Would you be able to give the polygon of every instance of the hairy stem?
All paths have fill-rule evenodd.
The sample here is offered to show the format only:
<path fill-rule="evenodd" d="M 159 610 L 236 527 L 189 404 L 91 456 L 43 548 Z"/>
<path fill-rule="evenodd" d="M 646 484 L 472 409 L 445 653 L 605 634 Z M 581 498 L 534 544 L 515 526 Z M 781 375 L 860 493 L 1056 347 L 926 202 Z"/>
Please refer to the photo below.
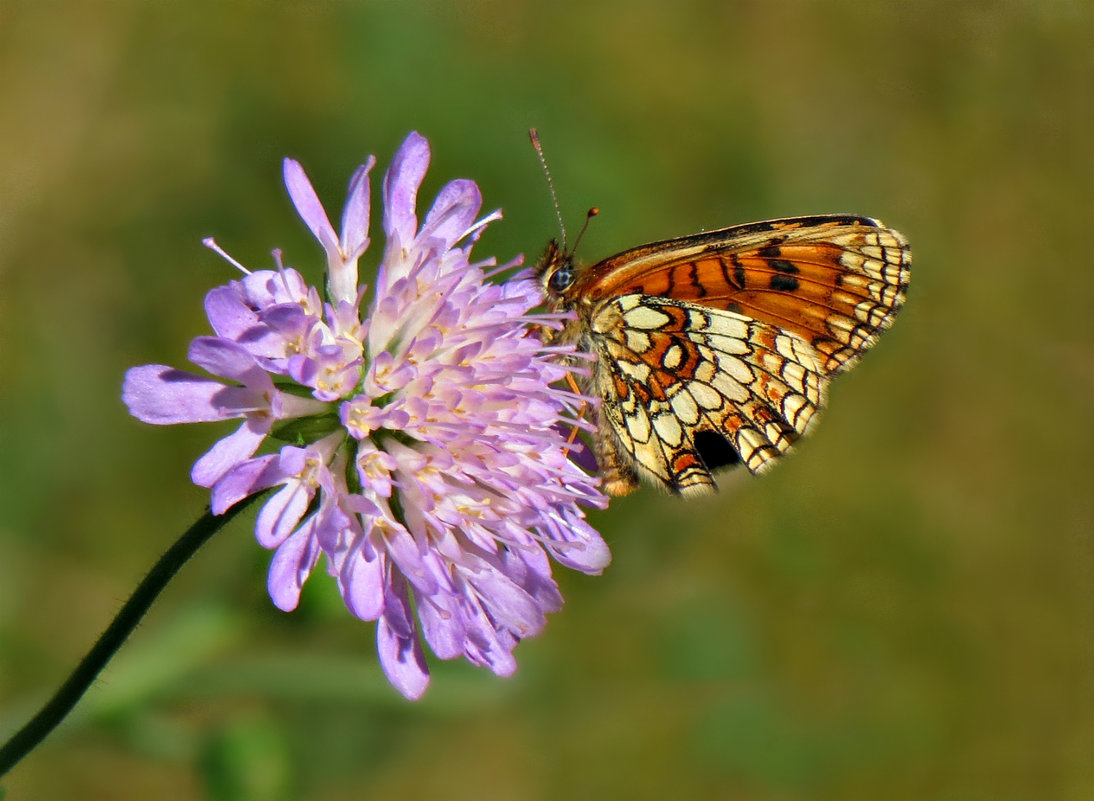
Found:
<path fill-rule="evenodd" d="M 5 774 L 44 739 L 69 713 L 101 671 L 124 643 L 162 591 L 179 570 L 213 535 L 265 493 L 259 493 L 242 500 L 218 517 L 208 511 L 185 532 L 162 556 L 136 588 L 109 626 L 50 700 L 17 732 L 0 749 L 0 776 Z"/>

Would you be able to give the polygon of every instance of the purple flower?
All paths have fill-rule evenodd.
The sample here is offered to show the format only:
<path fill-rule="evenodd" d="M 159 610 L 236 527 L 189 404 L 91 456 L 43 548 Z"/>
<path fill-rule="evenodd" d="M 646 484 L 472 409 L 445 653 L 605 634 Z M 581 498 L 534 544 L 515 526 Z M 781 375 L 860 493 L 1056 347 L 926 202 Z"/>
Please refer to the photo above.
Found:
<path fill-rule="evenodd" d="M 610 561 L 609 549 L 586 521 L 581 506 L 605 507 L 597 481 L 574 463 L 565 433 L 577 424 L 580 404 L 594 402 L 554 386 L 572 371 L 564 348 L 544 346 L 538 326 L 560 324 L 560 318 L 533 313 L 543 297 L 526 270 L 503 284 L 488 283 L 484 271 L 494 261 L 470 262 L 471 247 L 498 211 L 477 220 L 482 196 L 473 181 L 455 180 L 443 188 L 421 224 L 416 215 L 416 196 L 431 157 L 426 139 L 413 132 L 402 144 L 383 182 L 384 247 L 367 316 L 359 314 L 367 290 L 358 282 L 358 260 L 368 248 L 370 159 L 352 175 L 339 236 L 298 162 L 285 160 L 284 173 L 289 196 L 327 255 L 326 300 L 275 252 L 277 269 L 251 272 L 208 293 L 205 308 L 215 336 L 194 339 L 189 359 L 214 377 L 205 377 L 160 365 L 133 367 L 126 376 L 123 397 L 132 414 L 147 423 L 168 424 L 239 418 L 243 424 L 196 462 L 193 482 L 211 489 L 213 511 L 219 514 L 249 494 L 276 487 L 257 518 L 256 535 L 261 545 L 275 550 L 269 573 L 270 598 L 284 611 L 297 606 L 302 585 L 321 558 L 337 582 L 348 609 L 361 619 L 376 620 L 379 657 L 387 677 L 408 699 L 420 697 L 429 681 L 422 641 L 442 660 L 463 656 L 504 676 L 516 670 L 512 649 L 523 638 L 537 634 L 562 602 L 547 557 L 587 573 L 598 574 Z"/>

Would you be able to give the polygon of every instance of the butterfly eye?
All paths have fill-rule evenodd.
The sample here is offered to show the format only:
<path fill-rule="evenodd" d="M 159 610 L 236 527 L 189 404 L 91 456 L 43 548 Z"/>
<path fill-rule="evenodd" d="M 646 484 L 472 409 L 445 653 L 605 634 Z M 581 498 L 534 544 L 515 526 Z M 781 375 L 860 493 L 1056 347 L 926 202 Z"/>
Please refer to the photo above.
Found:
<path fill-rule="evenodd" d="M 550 277 L 548 281 L 548 287 L 552 292 L 561 293 L 568 289 L 572 284 L 574 280 L 574 273 L 571 266 L 564 264 L 557 269 Z"/>

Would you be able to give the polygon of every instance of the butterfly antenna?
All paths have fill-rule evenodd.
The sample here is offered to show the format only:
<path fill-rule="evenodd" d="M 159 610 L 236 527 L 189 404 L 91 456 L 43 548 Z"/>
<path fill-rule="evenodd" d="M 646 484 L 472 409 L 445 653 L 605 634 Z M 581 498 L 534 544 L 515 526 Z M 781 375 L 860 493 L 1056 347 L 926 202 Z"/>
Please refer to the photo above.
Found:
<path fill-rule="evenodd" d="M 536 152 L 545 175 L 556 214 L 562 241 L 562 252 L 568 252 L 566 242 L 566 233 L 556 191 L 540 141 L 537 129 L 530 128 L 529 135 L 532 145 Z"/>
<path fill-rule="evenodd" d="M 573 247 L 570 253 L 575 253 L 590 224 L 592 219 L 599 214 L 599 207 L 592 207 L 587 212 L 586 219 L 573 244 Z"/>

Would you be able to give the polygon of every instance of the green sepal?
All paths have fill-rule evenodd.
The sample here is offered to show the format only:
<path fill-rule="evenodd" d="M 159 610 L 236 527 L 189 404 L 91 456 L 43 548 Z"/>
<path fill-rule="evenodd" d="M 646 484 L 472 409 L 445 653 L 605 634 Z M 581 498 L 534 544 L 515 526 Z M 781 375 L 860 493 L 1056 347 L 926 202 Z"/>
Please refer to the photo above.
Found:
<path fill-rule="evenodd" d="M 328 414 L 299 418 L 294 418 L 283 421 L 275 425 L 270 432 L 270 436 L 284 442 L 301 447 L 321 439 L 339 430 L 344 430 L 338 414 L 333 412 Z"/>

